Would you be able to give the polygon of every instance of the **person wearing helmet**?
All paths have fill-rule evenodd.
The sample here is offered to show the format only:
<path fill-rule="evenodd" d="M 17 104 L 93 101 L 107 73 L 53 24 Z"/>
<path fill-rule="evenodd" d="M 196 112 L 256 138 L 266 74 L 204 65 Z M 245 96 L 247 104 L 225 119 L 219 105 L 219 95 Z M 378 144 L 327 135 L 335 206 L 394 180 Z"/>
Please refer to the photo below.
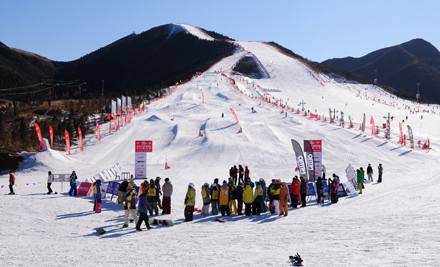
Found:
<path fill-rule="evenodd" d="M 195 203 L 195 193 L 194 185 L 193 183 L 189 183 L 188 188 L 185 199 L 184 203 L 185 207 L 184 213 L 185 219 L 186 222 L 194 220 L 193 219 L 193 215 Z"/>
<path fill-rule="evenodd" d="M 201 193 L 203 201 L 203 205 L 202 209 L 201 214 L 205 215 L 209 215 L 209 206 L 211 202 L 210 197 L 210 190 L 209 185 L 210 184 L 206 183 L 202 186 L 201 191 Z"/>
<path fill-rule="evenodd" d="M 15 195 L 15 193 L 13 189 L 13 187 L 15 183 L 15 178 L 14 174 L 10 171 L 8 171 L 9 177 L 9 187 L 10 191 L 9 195 Z M 50 170 L 49 172 L 49 176 L 51 174 Z"/>
<path fill-rule="evenodd" d="M 119 205 L 123 205 L 124 196 L 127 190 L 128 185 L 129 183 L 128 179 L 125 178 L 121 184 L 118 191 L 118 197 L 117 201 Z"/>
<path fill-rule="evenodd" d="M 219 197 L 220 187 L 218 184 L 218 178 L 214 178 L 214 183 L 212 184 L 210 189 L 211 201 L 212 215 L 217 215 L 219 211 Z"/>
<path fill-rule="evenodd" d="M 159 211 L 158 206 L 159 193 L 158 192 L 157 187 L 154 180 L 152 179 L 150 179 L 150 183 L 148 191 L 148 196 L 147 198 L 149 206 L 151 207 L 150 212 L 150 216 L 153 216 L 153 210 L 155 215 L 158 215 Z"/>
<path fill-rule="evenodd" d="M 77 184 L 76 180 L 78 179 L 75 171 L 72 171 L 72 172 L 69 178 L 70 178 L 70 185 L 71 187 L 69 191 L 69 195 L 72 196 L 76 196 L 77 194 Z"/>

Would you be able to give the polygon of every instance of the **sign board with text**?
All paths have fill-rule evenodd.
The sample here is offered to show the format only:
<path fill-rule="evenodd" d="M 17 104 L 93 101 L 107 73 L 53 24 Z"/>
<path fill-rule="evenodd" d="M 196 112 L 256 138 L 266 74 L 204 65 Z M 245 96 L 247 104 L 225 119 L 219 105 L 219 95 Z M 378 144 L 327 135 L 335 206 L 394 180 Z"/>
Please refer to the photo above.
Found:
<path fill-rule="evenodd" d="M 153 144 L 152 141 L 142 140 L 140 141 L 135 141 L 135 178 L 138 179 L 145 179 L 147 176 L 147 152 L 152 152 L 152 148 Z"/>

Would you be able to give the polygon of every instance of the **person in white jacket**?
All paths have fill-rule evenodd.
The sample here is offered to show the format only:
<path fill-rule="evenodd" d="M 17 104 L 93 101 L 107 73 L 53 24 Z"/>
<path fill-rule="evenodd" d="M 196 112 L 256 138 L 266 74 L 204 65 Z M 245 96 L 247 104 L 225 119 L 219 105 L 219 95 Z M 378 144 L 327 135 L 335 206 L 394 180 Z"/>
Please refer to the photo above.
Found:
<path fill-rule="evenodd" d="M 48 191 L 47 194 L 50 194 L 54 191 L 51 188 L 51 184 L 53 183 L 54 177 L 52 173 L 51 172 L 50 170 L 48 173 L 47 183 L 47 187 Z"/>

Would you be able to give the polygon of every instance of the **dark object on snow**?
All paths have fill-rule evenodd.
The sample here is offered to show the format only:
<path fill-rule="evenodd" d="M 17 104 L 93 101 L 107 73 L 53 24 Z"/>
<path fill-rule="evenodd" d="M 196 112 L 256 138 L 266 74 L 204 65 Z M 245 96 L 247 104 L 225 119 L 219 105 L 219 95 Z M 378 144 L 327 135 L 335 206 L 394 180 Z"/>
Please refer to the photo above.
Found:
<path fill-rule="evenodd" d="M 102 235 L 106 233 L 106 230 L 104 228 L 100 227 L 95 229 L 97 234 L 100 235 Z"/>
<path fill-rule="evenodd" d="M 163 220 L 153 219 L 152 223 L 150 224 L 155 225 L 171 226 L 175 225 L 173 224 L 175 223 L 171 220 Z"/>
<path fill-rule="evenodd" d="M 223 223 L 227 221 L 225 218 L 217 218 L 215 221 Z"/>
<path fill-rule="evenodd" d="M 289 259 L 293 265 L 294 266 L 302 266 L 302 263 L 303 261 L 301 257 L 297 252 L 295 256 L 289 256 Z"/>

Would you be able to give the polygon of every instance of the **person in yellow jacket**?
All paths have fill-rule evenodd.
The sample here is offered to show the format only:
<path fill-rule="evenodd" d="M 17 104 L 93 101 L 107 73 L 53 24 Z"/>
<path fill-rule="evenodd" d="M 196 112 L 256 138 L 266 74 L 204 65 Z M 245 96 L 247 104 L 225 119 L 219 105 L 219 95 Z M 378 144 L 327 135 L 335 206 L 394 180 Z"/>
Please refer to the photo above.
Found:
<path fill-rule="evenodd" d="M 129 221 L 129 216 L 135 220 L 135 223 L 137 226 L 138 220 L 136 213 L 136 207 L 137 197 L 135 189 L 131 186 L 127 186 L 127 193 L 125 199 L 124 212 L 125 214 L 124 219 L 124 223 L 123 228 L 128 227 Z"/>
<path fill-rule="evenodd" d="M 282 182 L 281 185 L 282 185 L 281 187 L 279 196 L 280 200 L 280 216 L 282 215 L 287 216 L 288 214 L 288 203 L 289 191 L 287 186 L 285 182 Z"/>
<path fill-rule="evenodd" d="M 254 200 L 254 196 L 253 191 L 254 184 L 248 179 L 246 182 L 245 188 L 243 190 L 243 201 L 245 205 L 245 214 L 246 216 L 250 216 L 252 212 L 252 205 Z"/>
<path fill-rule="evenodd" d="M 220 211 L 222 215 L 223 216 L 225 216 L 227 213 L 228 217 L 230 215 L 229 202 L 229 189 L 228 185 L 226 181 L 223 181 L 223 183 L 220 189 L 219 203 L 220 205 Z"/>
<path fill-rule="evenodd" d="M 193 215 L 195 203 L 195 197 L 196 193 L 194 188 L 194 184 L 189 182 L 187 194 L 186 195 L 184 205 L 185 203 L 185 208 L 184 213 L 185 217 L 185 221 L 192 221 L 193 219 Z"/>
<path fill-rule="evenodd" d="M 236 197 L 237 199 L 235 190 L 236 188 L 233 183 L 233 181 L 234 180 L 230 179 L 228 184 L 229 190 L 229 209 L 231 214 L 235 214 L 236 215 L 238 214 L 237 209 L 236 199 Z"/>
<path fill-rule="evenodd" d="M 260 215 L 261 211 L 261 207 L 263 199 L 263 189 L 259 181 L 258 180 L 255 184 L 256 186 L 254 196 L 253 211 L 253 215 Z"/>

